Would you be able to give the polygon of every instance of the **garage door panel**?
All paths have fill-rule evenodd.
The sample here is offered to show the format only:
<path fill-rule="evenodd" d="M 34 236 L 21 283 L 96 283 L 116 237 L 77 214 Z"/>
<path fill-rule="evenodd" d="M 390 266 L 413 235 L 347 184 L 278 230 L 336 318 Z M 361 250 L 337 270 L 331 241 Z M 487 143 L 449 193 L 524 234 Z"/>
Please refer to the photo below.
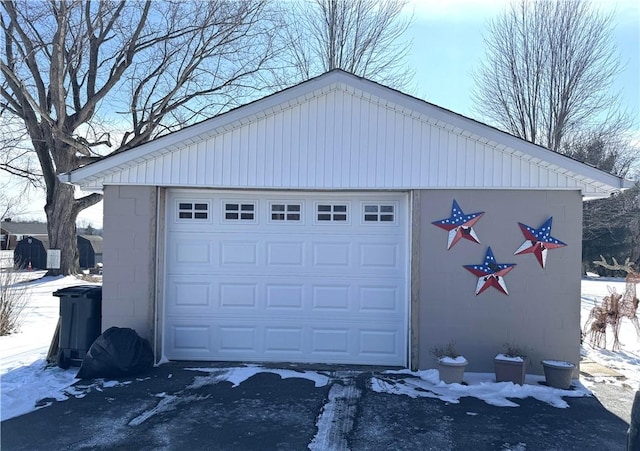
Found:
<path fill-rule="evenodd" d="M 172 272 L 178 272 L 186 274 L 199 273 L 197 272 L 210 273 L 218 266 L 217 262 L 212 258 L 215 252 L 212 248 L 212 243 L 207 241 L 195 240 L 188 238 L 169 240 L 167 247 L 167 260 Z"/>
<path fill-rule="evenodd" d="M 348 356 L 349 352 L 349 330 L 347 327 L 341 328 L 336 327 L 324 328 L 318 327 L 313 329 L 312 334 L 312 348 L 311 353 L 323 355 L 321 354 L 337 356 L 338 355 Z"/>
<path fill-rule="evenodd" d="M 174 354 L 182 355 L 186 359 L 202 360 L 207 358 L 214 350 L 212 345 L 213 341 L 213 333 L 211 324 L 196 324 L 189 321 L 186 322 L 173 324 L 165 329 L 165 350 L 169 355 Z"/>
<path fill-rule="evenodd" d="M 366 243 L 359 246 L 359 262 L 361 267 L 370 269 L 401 270 L 398 260 L 399 254 L 399 245 L 396 243 Z"/>
<path fill-rule="evenodd" d="M 257 284 L 245 282 L 246 283 L 219 283 L 219 304 L 221 310 L 232 308 L 255 309 L 258 307 L 257 296 Z"/>
<path fill-rule="evenodd" d="M 210 305 L 211 297 L 210 292 L 211 286 L 208 282 L 187 281 L 183 282 L 178 282 L 173 285 L 175 306 L 179 308 L 188 307 L 194 307 L 198 308 L 207 307 Z"/>
<path fill-rule="evenodd" d="M 201 350 L 210 351 L 210 327 L 206 325 L 198 326 L 187 325 L 183 326 L 175 326 L 174 342 L 174 346 L 178 349 Z"/>
<path fill-rule="evenodd" d="M 175 245 L 175 262 L 180 265 L 188 265 L 195 264 L 199 265 L 212 263 L 210 257 L 211 253 L 208 245 L 203 246 L 203 242 L 181 240 L 173 244 Z"/>
<path fill-rule="evenodd" d="M 346 283 L 344 284 L 320 284 L 312 286 L 311 309 L 314 312 L 322 311 L 325 312 L 329 310 L 335 311 L 336 313 L 349 311 L 351 306 L 349 300 L 354 298 L 351 294 L 351 285 Z"/>
<path fill-rule="evenodd" d="M 304 334 L 304 329 L 300 327 L 275 327 L 265 326 L 265 338 L 264 343 L 265 349 L 265 353 L 279 353 L 283 355 L 287 355 L 287 353 L 294 353 L 300 355 L 303 353 Z"/>
<path fill-rule="evenodd" d="M 276 311 L 289 310 L 296 312 L 300 311 L 304 308 L 305 300 L 305 286 L 302 284 L 275 284 L 267 283 L 266 287 L 265 306 L 266 310 Z"/>
<path fill-rule="evenodd" d="M 279 327 L 268 324 L 266 319 L 247 320 L 227 320 L 224 325 L 212 324 L 203 319 L 199 325 L 182 325 L 183 319 L 167 330 L 167 354 L 179 353 L 187 358 L 196 360 L 211 359 L 213 355 L 220 359 L 232 361 L 291 361 L 294 356 L 294 361 L 314 363 L 350 363 L 398 365 L 398 355 L 404 352 L 403 341 L 394 325 L 383 328 L 370 329 L 370 324 L 353 325 L 346 323 L 323 327 L 314 325 L 314 320 L 310 319 L 295 327 Z"/>
<path fill-rule="evenodd" d="M 223 268 L 230 266 L 236 268 L 240 266 L 246 266 L 253 267 L 258 265 L 258 242 L 246 240 L 240 241 L 230 241 L 224 240 L 220 242 L 220 267 Z"/>
<path fill-rule="evenodd" d="M 359 287 L 359 306 L 361 314 L 369 312 L 374 313 L 388 314 L 395 313 L 400 314 L 404 313 L 402 291 L 401 286 L 395 285 L 363 285 Z"/>
<path fill-rule="evenodd" d="M 232 353 L 240 351 L 244 353 L 255 353 L 259 352 L 258 340 L 257 342 L 259 332 L 257 326 L 253 325 L 245 326 L 237 326 L 227 325 L 218 327 L 219 341 L 219 353 Z"/>
<path fill-rule="evenodd" d="M 169 277 L 166 310 L 167 316 L 196 315 L 209 315 L 213 317 L 262 316 L 292 320 L 314 316 L 318 318 L 332 318 L 337 315 L 348 314 L 379 322 L 388 319 L 401 322 L 405 315 L 404 298 L 404 288 L 401 281 L 381 284 L 378 279 L 356 283 L 345 277 L 337 278 L 331 284 L 321 277 L 315 277 L 298 284 L 285 284 L 271 282 L 271 277 L 264 276 L 256 277 L 237 276 L 233 277 L 210 277 L 177 275 Z"/>
<path fill-rule="evenodd" d="M 169 276 L 167 280 L 165 315 L 169 316 L 176 313 L 180 313 L 188 315 L 206 314 L 215 310 L 213 304 L 215 297 L 213 292 L 216 288 L 212 282 L 196 276 Z"/>
<path fill-rule="evenodd" d="M 292 267 L 301 269 L 305 264 L 305 241 L 280 242 L 276 241 L 272 241 L 267 243 L 266 244 L 266 265 L 271 267 L 278 266 L 286 266 L 289 271 Z"/>
<path fill-rule="evenodd" d="M 326 267 L 334 269 L 341 268 L 346 268 L 350 266 L 352 249 L 352 243 L 345 241 L 340 242 L 316 242 L 312 243 L 312 266 L 315 268 L 326 268 Z"/>
<path fill-rule="evenodd" d="M 359 330 L 359 354 L 370 356 L 371 358 L 382 357 L 390 358 L 398 353 L 398 349 L 400 342 L 397 330 L 379 330 Z"/>
<path fill-rule="evenodd" d="M 164 307 L 165 355 L 171 359 L 254 361 L 290 361 L 301 362 L 404 365 L 407 359 L 408 287 L 407 195 L 392 193 L 379 194 L 345 193 L 318 197 L 311 193 L 217 193 L 213 191 L 170 190 L 167 200 L 167 247 Z M 175 218 L 178 197 L 186 205 L 206 204 L 209 208 L 207 219 L 198 226 Z M 239 204 L 255 205 L 251 222 L 225 221 L 223 205 L 230 199 Z M 348 221 L 341 221 L 339 210 L 325 222 L 316 219 L 317 204 L 328 205 L 348 205 Z M 282 204 L 299 208 L 299 222 L 283 220 L 297 217 L 282 213 Z M 381 205 L 393 204 L 392 222 Z M 379 205 L 369 208 L 368 219 L 364 219 L 364 206 Z"/>
<path fill-rule="evenodd" d="M 168 256 L 170 274 L 195 274 L 212 275 L 213 270 L 218 275 L 234 275 L 240 273 L 255 273 L 256 269 L 276 275 L 290 276 L 292 270 L 304 275 L 323 274 L 329 276 L 339 276 L 345 274 L 345 270 L 364 273 L 370 276 L 399 277 L 404 278 L 405 264 L 403 260 L 403 249 L 397 241 L 375 241 L 373 237 L 352 237 L 359 242 L 335 241 L 324 243 L 294 241 L 286 243 L 280 242 L 256 241 L 261 240 L 273 239 L 271 235 L 265 236 L 252 234 L 250 241 L 226 240 L 222 234 L 208 234 L 204 236 L 194 235 L 191 240 L 183 239 L 170 245 Z"/>

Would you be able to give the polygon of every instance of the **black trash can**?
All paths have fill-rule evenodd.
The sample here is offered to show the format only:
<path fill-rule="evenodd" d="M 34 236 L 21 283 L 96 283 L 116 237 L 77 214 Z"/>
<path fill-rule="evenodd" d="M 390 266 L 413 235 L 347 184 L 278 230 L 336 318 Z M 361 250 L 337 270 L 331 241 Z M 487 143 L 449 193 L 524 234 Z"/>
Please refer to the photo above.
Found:
<path fill-rule="evenodd" d="M 53 293 L 54 296 L 60 297 L 60 318 L 58 366 L 65 369 L 71 366 L 80 366 L 85 355 L 95 340 L 101 334 L 101 314 L 102 286 L 84 285 L 64 288 Z"/>

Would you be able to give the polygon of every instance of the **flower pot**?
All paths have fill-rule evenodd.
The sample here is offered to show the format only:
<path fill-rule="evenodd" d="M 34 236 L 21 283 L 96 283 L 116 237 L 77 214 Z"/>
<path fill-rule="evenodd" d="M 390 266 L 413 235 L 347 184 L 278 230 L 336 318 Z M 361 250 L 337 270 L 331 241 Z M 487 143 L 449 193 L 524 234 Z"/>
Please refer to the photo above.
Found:
<path fill-rule="evenodd" d="M 577 366 L 571 362 L 551 360 L 543 360 L 542 362 L 547 385 L 555 388 L 566 389 L 570 388 L 574 370 Z"/>
<path fill-rule="evenodd" d="M 524 383 L 528 361 L 526 357 L 509 357 L 503 354 L 498 354 L 494 360 L 494 365 L 496 378 L 496 382 L 512 382 L 516 384 L 523 385 Z"/>
<path fill-rule="evenodd" d="M 452 358 L 446 357 L 438 359 L 438 367 L 440 380 L 447 384 L 456 383 L 462 383 L 464 372 L 468 363 L 467 360 L 462 357 Z"/>

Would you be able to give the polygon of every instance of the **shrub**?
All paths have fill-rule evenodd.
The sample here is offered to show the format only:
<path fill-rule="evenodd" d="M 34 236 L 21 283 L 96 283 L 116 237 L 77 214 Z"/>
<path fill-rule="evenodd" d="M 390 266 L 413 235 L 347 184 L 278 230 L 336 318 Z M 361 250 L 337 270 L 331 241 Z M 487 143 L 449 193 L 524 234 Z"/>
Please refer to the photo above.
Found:
<path fill-rule="evenodd" d="M 503 345 L 505 349 L 503 353 L 506 357 L 520 357 L 525 358 L 527 355 L 527 351 L 522 347 L 516 344 L 508 342 Z"/>
<path fill-rule="evenodd" d="M 0 336 L 5 336 L 17 331 L 21 324 L 23 311 L 26 305 L 27 296 L 26 295 L 26 286 L 20 285 L 16 271 L 4 269 L 0 271 Z"/>
<path fill-rule="evenodd" d="M 431 353 L 438 359 L 445 358 L 445 357 L 454 358 L 454 359 L 460 356 L 456 348 L 456 342 L 452 341 L 444 345 L 435 346 L 431 349 Z"/>

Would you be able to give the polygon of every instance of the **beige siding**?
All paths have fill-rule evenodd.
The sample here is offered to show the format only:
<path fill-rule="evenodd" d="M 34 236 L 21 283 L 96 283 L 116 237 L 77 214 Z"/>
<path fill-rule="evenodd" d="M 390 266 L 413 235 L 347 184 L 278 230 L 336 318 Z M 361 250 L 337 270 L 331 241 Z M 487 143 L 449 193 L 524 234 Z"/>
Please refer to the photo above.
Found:
<path fill-rule="evenodd" d="M 579 362 L 579 332 L 581 225 L 581 197 L 578 191 L 426 190 L 414 193 L 412 253 L 412 366 L 423 369 L 435 367 L 430 348 L 454 340 L 470 362 L 468 371 L 493 372 L 493 358 L 506 341 L 527 347 L 533 364 L 529 372 L 541 373 L 540 360 L 547 358 Z M 153 339 L 156 260 L 156 188 L 127 186 L 105 188 L 103 330 L 111 326 L 131 327 L 146 338 Z M 542 270 L 532 254 L 512 255 L 524 240 L 517 222 L 537 227 L 549 217 L 553 216 L 552 236 L 568 243 L 567 247 L 549 251 L 546 268 Z M 447 232 L 430 224 L 449 215 L 453 199 L 457 200 L 466 214 L 484 210 L 485 216 L 474 226 L 482 244 L 462 240 L 447 252 L 446 247 Z M 518 264 L 506 277 L 509 297 L 491 288 L 478 296 L 474 294 L 477 278 L 462 265 L 481 263 L 487 247 L 491 246 L 499 263 L 514 263 Z"/>
<path fill-rule="evenodd" d="M 506 342 L 513 342 L 528 348 L 533 365 L 529 372 L 542 373 L 540 361 L 544 359 L 562 359 L 579 363 L 581 229 L 582 211 L 581 195 L 578 191 L 559 191 L 434 190 L 420 192 L 420 210 L 413 213 L 420 215 L 419 286 L 419 368 L 434 368 L 434 360 L 429 350 L 434 346 L 454 340 L 469 360 L 468 371 L 492 372 L 494 357 Z M 514 255 L 515 250 L 525 241 L 517 222 L 538 228 L 549 216 L 553 217 L 552 236 L 567 243 L 566 247 L 548 251 L 546 268 L 542 269 L 532 254 Z M 452 200 L 457 200 L 465 213 L 486 212 L 474 228 L 482 244 L 461 240 L 447 252 L 447 232 L 430 223 L 450 216 Z M 475 296 L 477 278 L 462 266 L 482 263 L 487 247 L 491 247 L 498 263 L 514 263 L 518 265 L 505 277 L 509 295 L 505 295 L 493 288 Z"/>
<path fill-rule="evenodd" d="M 103 331 L 112 326 L 134 328 L 143 338 L 152 339 L 153 312 L 155 283 L 155 271 L 156 189 L 152 187 L 122 186 L 120 187 L 105 187 L 104 218 L 103 232 L 104 236 L 104 252 L 103 257 L 104 269 L 102 325 Z"/>

